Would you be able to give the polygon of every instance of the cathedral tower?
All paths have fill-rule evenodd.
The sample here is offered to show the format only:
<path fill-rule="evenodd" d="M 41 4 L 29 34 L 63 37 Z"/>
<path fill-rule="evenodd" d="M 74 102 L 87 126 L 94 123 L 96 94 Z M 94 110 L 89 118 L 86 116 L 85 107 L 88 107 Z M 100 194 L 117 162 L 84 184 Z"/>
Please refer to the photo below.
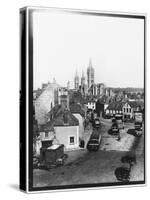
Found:
<path fill-rule="evenodd" d="M 83 70 L 82 73 L 81 82 L 81 86 L 82 88 L 85 84 L 85 78 Z"/>
<path fill-rule="evenodd" d="M 77 72 L 76 70 L 76 74 L 74 80 L 74 86 L 77 91 L 79 88 L 79 77 Z"/>
<path fill-rule="evenodd" d="M 92 87 L 91 86 L 94 82 L 94 68 L 92 66 L 92 62 L 90 58 L 88 69 L 87 67 L 87 78 L 88 88 Z"/>

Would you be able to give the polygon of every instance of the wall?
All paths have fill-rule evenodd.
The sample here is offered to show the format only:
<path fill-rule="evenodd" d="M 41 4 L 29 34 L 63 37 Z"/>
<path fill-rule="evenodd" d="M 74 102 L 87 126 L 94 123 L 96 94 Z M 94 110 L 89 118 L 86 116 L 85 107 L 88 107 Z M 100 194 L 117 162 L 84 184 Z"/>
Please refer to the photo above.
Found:
<path fill-rule="evenodd" d="M 39 97 L 35 102 L 35 116 L 38 122 L 38 124 L 42 124 L 46 123 L 46 114 L 50 111 L 51 107 L 51 103 L 54 107 L 54 98 L 55 92 L 54 94 L 55 89 L 59 86 L 56 84 L 50 84 L 45 90 Z"/>
<path fill-rule="evenodd" d="M 80 114 L 76 113 L 77 114 L 72 114 L 78 119 L 79 123 L 79 137 L 82 138 L 84 130 L 84 126 L 83 122 L 84 124 L 84 119 Z"/>
<path fill-rule="evenodd" d="M 122 107 L 124 117 L 126 115 L 130 115 L 130 118 L 133 118 L 134 115 L 133 110 L 127 102 L 123 107 L 123 109 Z M 128 112 L 127 113 L 127 111 L 128 111 Z M 130 112 L 129 113 L 129 111 L 130 111 Z"/>
<path fill-rule="evenodd" d="M 45 132 L 40 132 L 40 140 L 42 141 L 42 140 L 52 140 L 54 136 L 54 133 L 51 131 L 51 132 L 47 132 L 47 135 L 46 134 Z M 47 137 L 46 137 L 47 136 Z"/>
<path fill-rule="evenodd" d="M 56 137 L 60 144 L 64 144 L 65 148 L 75 148 L 79 147 L 79 127 L 77 126 L 57 126 L 59 127 L 55 127 L 55 129 Z M 74 145 L 70 144 L 69 143 L 69 138 L 70 136 L 74 136 L 75 140 L 75 144 Z"/>
<path fill-rule="evenodd" d="M 87 107 L 89 109 L 95 110 L 96 108 L 96 103 L 94 102 L 88 102 Z"/>

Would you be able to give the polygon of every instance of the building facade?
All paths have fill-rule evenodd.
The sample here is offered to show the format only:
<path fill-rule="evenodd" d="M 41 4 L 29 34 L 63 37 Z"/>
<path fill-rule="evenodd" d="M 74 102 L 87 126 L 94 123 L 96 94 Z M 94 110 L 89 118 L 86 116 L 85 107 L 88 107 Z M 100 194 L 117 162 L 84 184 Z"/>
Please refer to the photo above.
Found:
<path fill-rule="evenodd" d="M 96 84 L 94 83 L 90 86 L 89 91 L 90 96 L 91 95 L 99 98 L 103 96 L 104 95 L 107 95 L 105 94 L 106 92 L 106 91 L 104 83 L 102 83 Z"/>
<path fill-rule="evenodd" d="M 58 104 L 62 106 L 64 108 L 69 109 L 69 98 L 68 89 L 64 87 L 60 87 L 60 89 L 59 87 L 57 91 L 58 93 Z"/>
<path fill-rule="evenodd" d="M 39 96 L 34 102 L 35 108 L 35 117 L 38 122 L 39 125 L 45 124 L 46 122 L 46 115 L 51 109 L 55 104 L 55 98 L 56 98 L 55 94 L 57 90 L 60 86 L 55 82 L 56 83 L 49 83 L 47 86 Z"/>
<path fill-rule="evenodd" d="M 79 146 L 79 128 L 78 124 L 77 126 L 67 126 L 63 125 L 65 126 L 56 126 L 54 127 L 56 135 L 56 137 L 60 144 L 64 144 L 66 150 L 67 149 L 71 149 L 78 148 Z"/>
<path fill-rule="evenodd" d="M 96 108 L 96 101 L 92 100 L 91 100 L 89 101 L 88 101 L 87 105 L 87 109 L 90 110 L 95 110 Z"/>
<path fill-rule="evenodd" d="M 85 109 L 79 104 L 75 103 L 75 104 L 70 105 L 70 112 L 78 119 L 79 123 L 79 137 L 82 138 L 83 137 L 84 129 L 84 121 L 86 113 L 85 114 Z"/>
<path fill-rule="evenodd" d="M 79 122 L 77 118 L 68 110 L 64 108 L 59 106 L 55 106 L 53 109 L 53 113 L 52 110 L 49 114 L 52 112 L 53 114 L 52 118 L 50 115 L 50 117 L 51 119 L 47 121 L 47 122 L 45 125 L 41 126 L 40 131 L 41 141 L 49 141 L 53 140 L 53 144 L 54 143 L 54 139 L 57 140 L 57 144 L 63 144 L 65 148 L 65 149 L 78 148 L 79 146 Z M 56 109 L 54 108 L 57 107 Z"/>
<path fill-rule="evenodd" d="M 141 102 L 136 101 L 132 102 L 126 101 L 128 102 L 113 102 L 109 104 L 105 111 L 105 114 L 108 115 L 113 116 L 117 114 L 122 115 L 123 120 L 127 120 L 134 119 L 134 113 L 138 111 L 142 111 L 143 107 Z"/>

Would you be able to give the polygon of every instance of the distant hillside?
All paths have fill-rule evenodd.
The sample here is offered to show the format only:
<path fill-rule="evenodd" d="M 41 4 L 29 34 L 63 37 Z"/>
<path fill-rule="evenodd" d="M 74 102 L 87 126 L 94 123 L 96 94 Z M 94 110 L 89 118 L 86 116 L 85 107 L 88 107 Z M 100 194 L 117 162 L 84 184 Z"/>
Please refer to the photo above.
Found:
<path fill-rule="evenodd" d="M 115 92 L 120 92 L 118 91 L 123 92 L 123 91 L 129 93 L 131 92 L 132 93 L 143 93 L 144 92 L 144 88 L 136 88 L 128 87 L 126 88 L 110 88 Z"/>

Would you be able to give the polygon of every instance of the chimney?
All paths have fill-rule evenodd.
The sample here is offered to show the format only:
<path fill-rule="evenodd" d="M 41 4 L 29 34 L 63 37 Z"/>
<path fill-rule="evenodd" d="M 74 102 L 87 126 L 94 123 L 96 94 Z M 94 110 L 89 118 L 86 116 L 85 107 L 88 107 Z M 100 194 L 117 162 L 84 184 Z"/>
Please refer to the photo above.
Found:
<path fill-rule="evenodd" d="M 68 124 L 69 123 L 68 116 L 68 112 L 64 111 L 63 118 L 64 124 Z"/>

